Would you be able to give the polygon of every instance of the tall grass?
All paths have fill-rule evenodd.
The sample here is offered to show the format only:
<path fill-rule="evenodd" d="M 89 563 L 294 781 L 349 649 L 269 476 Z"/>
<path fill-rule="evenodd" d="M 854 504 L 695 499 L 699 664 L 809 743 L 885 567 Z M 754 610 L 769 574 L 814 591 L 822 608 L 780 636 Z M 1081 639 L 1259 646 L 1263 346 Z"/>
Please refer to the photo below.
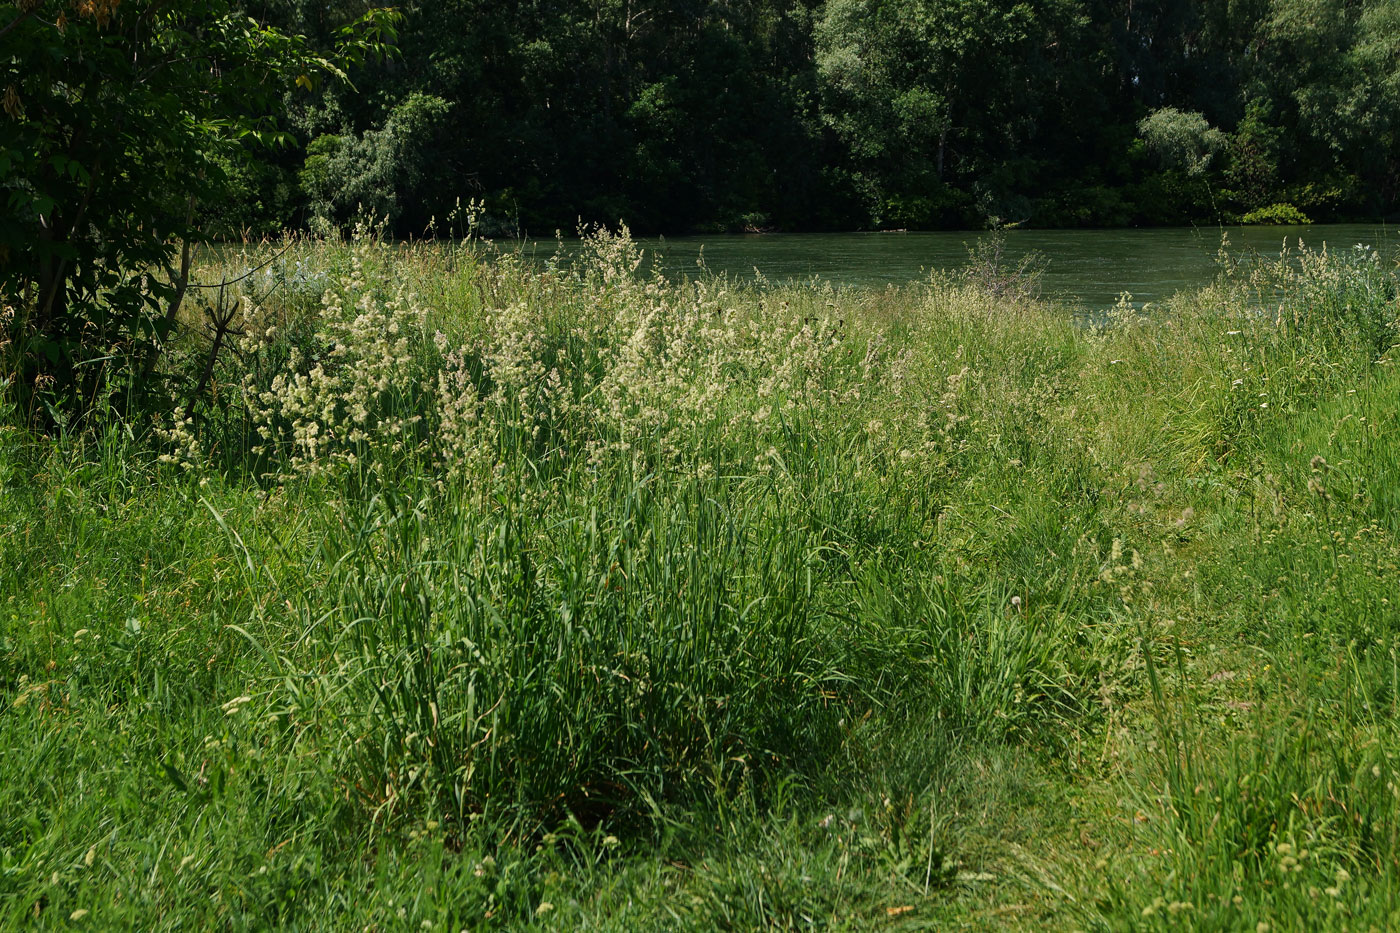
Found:
<path fill-rule="evenodd" d="M 881 292 L 640 278 L 638 249 L 625 235 L 594 234 L 573 270 L 537 270 L 475 243 L 389 246 L 366 230 L 350 243 L 298 242 L 276 255 L 223 251 L 203 279 L 236 278 L 237 328 L 191 408 L 211 347 L 196 326 L 168 353 L 171 411 L 45 439 L 8 417 L 0 437 L 1 742 L 23 752 L 3 766 L 0 882 L 6 922 L 134 924 L 157 914 L 229 926 L 580 925 L 693 929 L 943 923 L 1230 928 L 1387 921 L 1394 906 L 1393 748 L 1396 411 L 1394 274 L 1370 254 L 1306 254 L 1279 265 L 1242 267 L 1156 314 L 1127 313 L 1088 328 L 1016 290 L 942 278 Z M 1111 801 L 1133 812 L 1075 829 L 1071 815 Z"/>

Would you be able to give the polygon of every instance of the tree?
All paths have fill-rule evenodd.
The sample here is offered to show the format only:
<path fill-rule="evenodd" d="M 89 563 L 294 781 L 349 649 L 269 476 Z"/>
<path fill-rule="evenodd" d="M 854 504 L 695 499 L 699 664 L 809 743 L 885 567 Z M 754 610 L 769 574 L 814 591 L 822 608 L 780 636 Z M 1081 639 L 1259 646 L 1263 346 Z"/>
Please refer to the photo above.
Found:
<path fill-rule="evenodd" d="M 436 129 L 452 106 L 441 98 L 414 91 L 396 105 L 380 129 L 369 130 L 359 136 L 323 135 L 312 141 L 307 150 L 307 159 L 300 178 L 318 216 L 343 223 L 352 220 L 361 212 L 402 222 L 404 218 L 403 201 L 420 208 L 432 198 L 427 189 L 438 181 L 440 147 L 433 146 Z M 419 231 L 430 216 L 412 217 Z"/>
<path fill-rule="evenodd" d="M 1166 168 L 1178 169 L 1192 177 L 1202 176 L 1209 167 L 1213 157 L 1225 147 L 1227 140 L 1225 134 L 1211 126 L 1202 114 L 1195 112 L 1184 112 L 1171 107 L 1165 107 L 1153 111 L 1139 122 L 1138 129 L 1148 146 Z"/>
<path fill-rule="evenodd" d="M 1290 126 L 1295 180 L 1315 182 L 1328 176 L 1363 189 L 1356 194 L 1368 210 L 1387 210 L 1400 192 L 1400 160 L 1396 148 L 1400 135 L 1400 4 L 1394 0 L 1274 0 L 1260 34 L 1274 99 Z"/>
<path fill-rule="evenodd" d="M 1023 142 L 1035 124 L 1042 98 L 1053 93 L 1053 83 L 1035 72 L 1046 60 L 1045 50 L 1058 44 L 1075 26 L 1069 3 L 1029 4 L 1012 0 L 966 0 L 957 4 L 933 0 L 829 0 L 815 29 L 817 67 L 821 77 L 825 119 L 850 149 L 856 171 L 862 176 L 876 221 L 921 226 L 946 221 L 950 185 L 968 190 L 982 182 L 989 194 L 996 168 Z"/>
<path fill-rule="evenodd" d="M 94 387 L 97 368 L 82 365 L 99 357 L 123 364 L 106 370 L 147 377 L 188 287 L 192 245 L 214 233 L 205 222 L 211 208 L 232 195 L 231 166 L 249 157 L 251 147 L 276 143 L 283 137 L 272 115 L 288 91 L 335 76 L 391 39 L 395 16 L 376 10 L 341 32 L 333 55 L 318 54 L 303 38 L 261 25 L 224 0 L 15 0 L 9 20 L 0 19 L 0 123 L 6 127 L 0 138 L 0 292 L 19 312 L 13 327 L 23 385 L 46 384 L 80 398 Z"/>

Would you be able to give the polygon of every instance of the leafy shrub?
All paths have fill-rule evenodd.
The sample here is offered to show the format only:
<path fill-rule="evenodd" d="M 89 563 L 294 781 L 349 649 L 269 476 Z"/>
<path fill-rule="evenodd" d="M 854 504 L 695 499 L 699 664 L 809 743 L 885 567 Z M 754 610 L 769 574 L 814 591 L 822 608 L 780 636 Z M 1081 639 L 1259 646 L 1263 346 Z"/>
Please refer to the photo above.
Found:
<path fill-rule="evenodd" d="M 1283 203 L 1276 203 L 1247 212 L 1241 219 L 1241 223 L 1247 225 L 1306 225 L 1312 222 L 1306 215 L 1291 204 Z"/>
<path fill-rule="evenodd" d="M 976 288 L 983 290 L 994 299 L 1028 301 L 1037 299 L 1040 294 L 1040 283 L 1049 261 L 1040 252 L 1032 251 L 1020 256 L 1013 264 L 1006 255 L 1006 234 L 995 232 L 978 239 L 968 250 L 968 261 L 960 273 L 962 280 Z"/>
<path fill-rule="evenodd" d="M 300 180 L 318 217 L 342 224 L 363 211 L 374 217 L 386 217 L 401 227 L 404 220 L 416 223 L 426 220 L 435 206 L 446 206 L 442 196 L 428 189 L 442 151 L 436 148 L 440 127 L 452 107 L 446 100 L 416 91 L 395 105 L 380 127 L 355 135 L 325 135 L 310 142 Z"/>

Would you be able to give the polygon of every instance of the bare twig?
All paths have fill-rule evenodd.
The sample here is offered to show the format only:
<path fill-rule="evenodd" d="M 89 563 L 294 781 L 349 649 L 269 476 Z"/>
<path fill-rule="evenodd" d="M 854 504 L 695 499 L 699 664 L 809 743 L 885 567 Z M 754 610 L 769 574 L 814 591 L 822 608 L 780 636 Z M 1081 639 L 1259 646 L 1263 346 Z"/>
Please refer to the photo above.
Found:
<path fill-rule="evenodd" d="M 288 243 L 284 248 L 266 260 L 238 277 L 221 281 L 217 283 L 189 283 L 188 287 L 198 289 L 221 289 L 249 278 L 278 259 L 291 249 L 294 243 Z"/>
<path fill-rule="evenodd" d="M 210 383 L 220 350 L 226 335 L 232 330 L 230 326 L 239 306 L 237 298 L 233 301 L 231 306 L 226 306 L 226 292 L 222 289 L 218 292 L 217 306 L 205 310 L 213 331 L 213 341 L 201 376 L 187 403 L 184 415 L 186 420 L 191 419 L 198 400 Z"/>
<path fill-rule="evenodd" d="M 289 245 L 265 262 L 239 277 L 210 286 L 202 286 L 191 283 L 191 287 L 214 287 L 219 288 L 216 307 L 206 307 L 206 313 L 213 335 L 213 339 L 203 372 L 186 405 L 185 419 L 191 418 L 198 400 L 210 384 L 219 354 L 228 335 L 241 336 L 245 332 L 231 325 L 239 307 L 239 300 L 235 297 L 230 307 L 226 305 L 227 287 L 244 280 L 282 255 L 291 247 Z M 257 300 L 259 304 L 279 286 L 275 284 Z"/>

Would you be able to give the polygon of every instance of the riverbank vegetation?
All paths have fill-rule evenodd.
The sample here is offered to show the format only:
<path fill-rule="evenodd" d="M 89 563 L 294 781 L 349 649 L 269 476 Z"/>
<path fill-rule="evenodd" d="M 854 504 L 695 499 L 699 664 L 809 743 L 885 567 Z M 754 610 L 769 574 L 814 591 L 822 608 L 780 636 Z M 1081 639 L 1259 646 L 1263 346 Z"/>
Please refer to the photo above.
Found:
<path fill-rule="evenodd" d="M 1400 7 L 1392 0 L 1165 0 L 1065 0 L 1031 4 L 1000 0 L 758 0 L 687 3 L 465 3 L 405 7 L 401 59 L 358 72 L 355 93 L 335 85 L 287 110 L 304 150 L 289 151 L 277 178 L 283 193 L 262 202 L 277 225 L 298 207 L 343 224 L 360 207 L 392 214 L 402 233 L 417 232 L 448 213 L 456 197 L 486 199 L 502 232 L 572 230 L 580 218 L 662 233 L 755 229 L 978 228 L 1001 222 L 1049 226 L 1116 226 L 1227 222 L 1252 215 L 1260 220 L 1374 220 L 1397 211 Z M 261 16 L 298 32 L 329 39 L 341 21 L 314 4 L 259 3 Z M 1166 147 L 1152 131 L 1166 123 L 1178 134 Z"/>
<path fill-rule="evenodd" d="M 1239 214 L 1277 222 L 1394 210 L 1394 4 L 872 4 L 440 4 L 403 10 L 200 2 L 23 0 L 0 25 L 0 373 L 0 922 L 12 928 L 639 929 L 1391 929 L 1397 919 L 1397 411 L 1397 268 L 1366 248 L 1223 260 L 1219 282 L 1159 307 L 1085 316 L 1036 300 L 1034 262 L 1008 270 L 991 244 L 962 273 L 876 291 L 648 274 L 630 234 L 590 228 L 570 265 L 532 266 L 476 236 L 589 216 L 664 229 L 1158 222 Z M 287 226 L 314 230 L 243 248 L 231 231 Z M 393 241 L 435 226 L 463 239 Z"/>
<path fill-rule="evenodd" d="M 197 258 L 195 281 L 227 284 L 192 293 L 137 407 L 121 378 L 93 378 L 63 404 L 10 378 L 0 445 L 0 908 L 6 926 L 578 929 L 1389 929 L 1399 913 L 1396 626 L 1400 382 L 1395 265 L 1363 249 L 1227 264 L 1217 285 L 1156 308 L 1077 320 L 999 271 L 878 291 L 640 277 L 631 239 L 596 231 L 573 269 L 542 271 L 473 242 L 392 246 L 365 228 L 349 241 L 300 240 Z"/>
<path fill-rule="evenodd" d="M 4 118 L 25 130 L 0 149 L 0 180 L 63 202 L 61 182 L 89 184 L 93 197 L 168 171 L 175 183 L 153 197 L 174 219 L 218 235 L 349 225 L 361 211 L 389 217 L 398 236 L 448 232 L 446 218 L 459 201 L 485 200 L 491 235 L 549 235 L 580 223 L 627 223 L 640 232 L 980 228 L 991 225 L 1092 226 L 1379 220 L 1399 211 L 1400 8 L 1394 0 L 1064 0 L 1031 4 L 1002 0 L 697 0 L 693 2 L 464 0 L 406 5 L 392 15 L 363 2 L 328 4 L 289 0 L 189 2 L 22 0 L 0 17 L 0 87 Z M 212 108 L 220 112 L 218 150 L 191 167 L 179 138 Z M 49 209 L 17 202 L 1 225 L 37 238 Z M 367 14 L 387 55 L 363 54 Z M 154 139 L 171 144 L 159 157 L 141 156 Z"/>

